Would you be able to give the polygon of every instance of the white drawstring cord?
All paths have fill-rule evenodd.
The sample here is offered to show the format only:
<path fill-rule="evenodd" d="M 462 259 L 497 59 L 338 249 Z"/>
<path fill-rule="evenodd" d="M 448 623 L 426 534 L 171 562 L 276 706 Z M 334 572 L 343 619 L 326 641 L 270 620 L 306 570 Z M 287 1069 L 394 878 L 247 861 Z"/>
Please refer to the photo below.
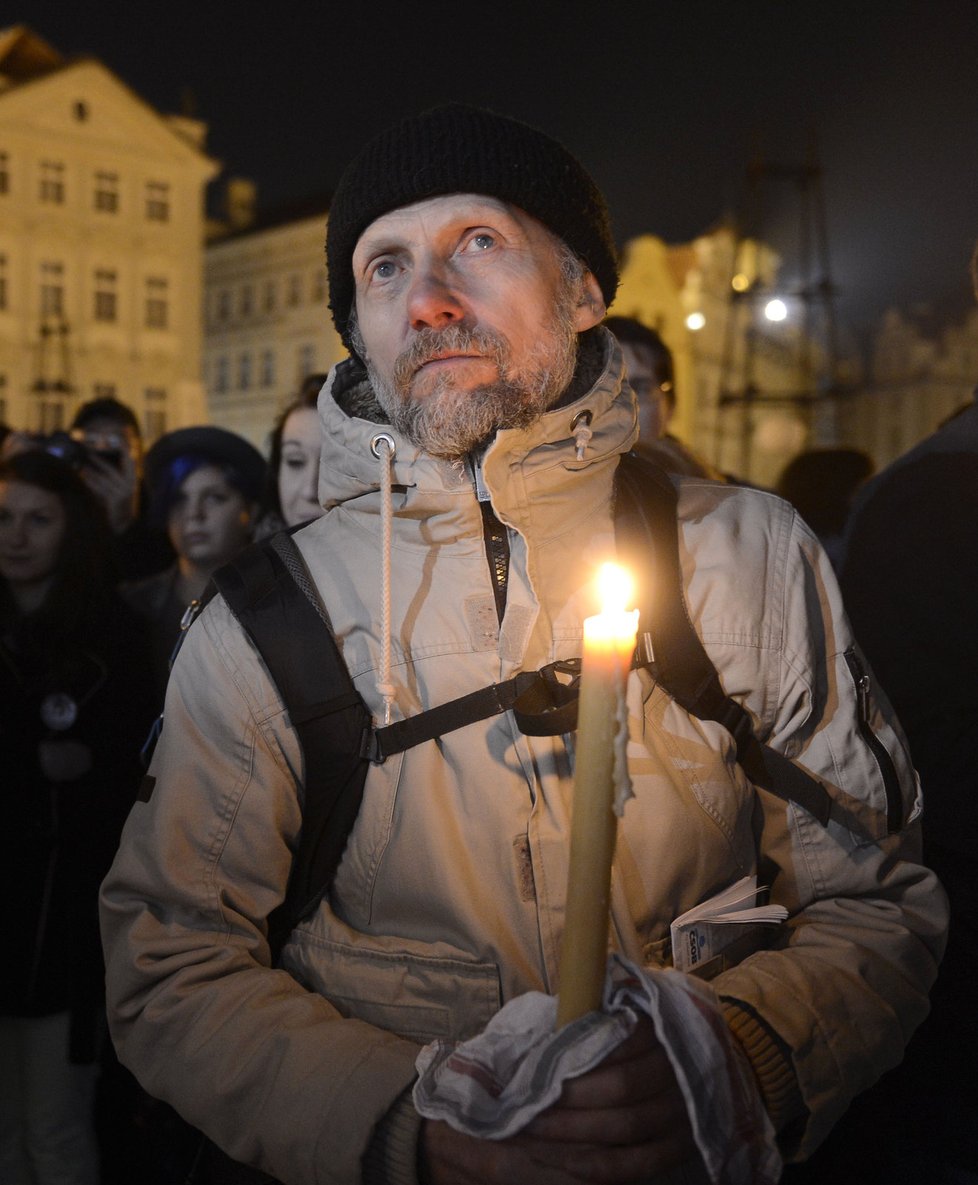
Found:
<path fill-rule="evenodd" d="M 383 699 L 384 709 L 384 726 L 390 724 L 395 693 L 395 688 L 391 681 L 392 636 L 391 623 L 391 556 L 392 534 L 392 470 L 395 451 L 395 443 L 392 437 L 384 432 L 375 436 L 370 443 L 371 450 L 380 463 L 381 513 L 382 539 L 382 632 L 379 674 L 376 689 Z"/>
<path fill-rule="evenodd" d="M 590 426 L 592 419 L 592 414 L 590 410 L 583 410 L 577 414 L 571 424 L 571 430 L 575 433 L 576 459 L 580 461 L 584 460 L 588 445 L 593 435 Z"/>

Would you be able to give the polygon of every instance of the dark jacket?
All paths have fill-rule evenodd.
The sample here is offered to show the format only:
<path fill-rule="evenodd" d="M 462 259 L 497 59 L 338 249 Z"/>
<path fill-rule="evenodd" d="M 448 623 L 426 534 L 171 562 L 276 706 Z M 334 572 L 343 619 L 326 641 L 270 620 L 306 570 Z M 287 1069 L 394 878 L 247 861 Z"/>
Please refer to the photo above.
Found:
<path fill-rule="evenodd" d="M 975 755 L 978 750 L 978 621 L 974 606 L 978 588 L 978 403 L 974 402 L 869 482 L 856 499 L 849 526 L 840 583 L 854 631 L 901 720 L 927 799 L 926 841 L 974 858 L 978 846 L 978 796 L 975 792 Z"/>
<path fill-rule="evenodd" d="M 96 912 L 98 886 L 113 857 L 123 823 L 136 794 L 142 770 L 138 753 L 153 718 L 144 627 L 115 593 L 106 593 L 84 616 L 68 637 L 21 619 L 0 632 L 0 764 L 3 768 L 0 835 L 0 916 L 5 947 L 4 972 L 0 979 L 0 1015 L 39 1016 L 69 1010 L 72 1017 L 72 1057 L 78 1061 L 90 1061 L 95 1053 L 95 1034 L 101 1007 L 103 975 Z M 42 747 L 57 765 L 67 753 L 90 753 L 90 769 L 66 780 L 50 780 L 42 766 Z"/>

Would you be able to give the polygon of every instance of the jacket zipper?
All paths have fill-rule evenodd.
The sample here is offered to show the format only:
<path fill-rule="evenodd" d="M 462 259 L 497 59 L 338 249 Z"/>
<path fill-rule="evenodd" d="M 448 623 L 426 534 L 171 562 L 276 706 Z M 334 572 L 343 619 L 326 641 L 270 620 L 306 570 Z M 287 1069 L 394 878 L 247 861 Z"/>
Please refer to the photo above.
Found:
<path fill-rule="evenodd" d="M 481 461 L 473 456 L 470 460 L 472 475 L 483 521 L 484 543 L 492 581 L 497 620 L 501 626 L 505 612 L 510 556 L 510 548 L 507 528 L 497 517 L 492 507 L 489 492 L 483 481 Z"/>
<path fill-rule="evenodd" d="M 505 611 L 510 553 L 507 530 L 494 513 L 489 502 L 480 503 L 483 517 L 485 546 L 491 574 L 498 621 L 501 625 Z"/>
<path fill-rule="evenodd" d="M 903 825 L 903 806 L 898 776 L 889 752 L 873 731 L 870 724 L 870 701 L 871 679 L 854 647 L 850 647 L 843 654 L 854 683 L 857 697 L 857 720 L 860 733 L 873 753 L 882 775 L 887 803 L 887 827 L 889 835 L 899 832 Z"/>

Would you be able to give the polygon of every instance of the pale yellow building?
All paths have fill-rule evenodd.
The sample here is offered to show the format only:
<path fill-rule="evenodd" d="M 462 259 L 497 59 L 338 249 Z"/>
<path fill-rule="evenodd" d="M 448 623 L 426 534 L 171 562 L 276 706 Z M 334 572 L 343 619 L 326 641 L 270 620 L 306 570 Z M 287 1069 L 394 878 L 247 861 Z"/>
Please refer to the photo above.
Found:
<path fill-rule="evenodd" d="M 813 399 L 827 360 L 816 334 L 805 334 L 803 311 L 786 293 L 782 320 L 772 320 L 764 313 L 768 302 L 779 298 L 779 257 L 768 245 L 738 238 L 732 229 L 723 225 L 685 244 L 669 245 L 651 234 L 631 240 L 624 249 L 621 285 L 612 312 L 636 318 L 657 331 L 673 354 L 678 402 L 672 431 L 723 471 L 763 485 L 774 485 L 785 464 L 805 446 L 836 443 L 833 401 Z"/>
<path fill-rule="evenodd" d="M 244 435 L 260 448 L 264 448 L 278 412 L 294 397 L 307 375 L 326 372 L 346 354 L 333 326 L 328 307 L 325 243 L 327 202 L 313 202 L 300 210 L 263 219 L 254 214 L 254 194 L 244 181 L 231 182 L 227 197 L 227 221 L 223 227 L 213 228 L 205 260 L 205 376 L 210 412 L 214 422 Z"/>
<path fill-rule="evenodd" d="M 68 60 L 24 25 L 0 30 L 0 417 L 13 427 L 46 432 L 66 424 L 81 401 L 109 394 L 134 407 L 150 440 L 165 429 L 207 420 L 201 376 L 204 191 L 219 166 L 204 152 L 206 126 L 196 120 L 159 114 L 100 62 L 89 57 Z"/>
<path fill-rule="evenodd" d="M 964 404 L 970 403 L 978 374 L 978 309 L 973 308 L 955 318 L 920 316 L 891 309 L 884 316 L 873 339 L 869 381 L 843 409 L 842 426 L 845 439 L 869 453 L 880 469 L 921 441 Z"/>

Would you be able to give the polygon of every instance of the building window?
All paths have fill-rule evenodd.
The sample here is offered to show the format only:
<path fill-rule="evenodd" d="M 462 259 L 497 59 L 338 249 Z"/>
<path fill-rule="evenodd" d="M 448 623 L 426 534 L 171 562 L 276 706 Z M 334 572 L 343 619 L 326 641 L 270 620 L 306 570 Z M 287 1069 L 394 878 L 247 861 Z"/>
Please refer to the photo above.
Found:
<path fill-rule="evenodd" d="M 287 289 L 287 304 L 291 307 L 295 307 L 300 303 L 301 295 L 301 278 L 297 275 L 293 275 L 289 277 Z"/>
<path fill-rule="evenodd" d="M 231 304 L 229 291 L 223 290 L 217 294 L 217 320 L 220 322 L 227 322 L 230 317 L 230 312 Z"/>
<path fill-rule="evenodd" d="M 93 386 L 93 397 L 96 399 L 113 399 L 117 398 L 117 388 L 114 383 L 96 382 Z"/>
<path fill-rule="evenodd" d="M 65 166 L 62 162 L 42 161 L 40 167 L 40 188 L 39 195 L 42 202 L 60 204 L 64 203 L 65 189 L 64 182 Z"/>
<path fill-rule="evenodd" d="M 274 351 L 269 348 L 262 352 L 260 378 L 261 386 L 267 388 L 273 386 L 275 382 L 275 356 Z"/>
<path fill-rule="evenodd" d="M 145 388 L 144 394 L 145 406 L 145 435 L 149 442 L 155 441 L 167 431 L 167 416 L 166 409 L 167 393 L 165 388 L 154 388 Z"/>
<path fill-rule="evenodd" d="M 63 400 L 43 398 L 40 404 L 40 431 L 46 435 L 63 429 L 65 421 L 64 412 L 64 405 Z"/>
<path fill-rule="evenodd" d="M 276 286 L 274 281 L 270 280 L 265 283 L 263 293 L 263 311 L 267 313 L 274 311 L 276 304 Z"/>
<path fill-rule="evenodd" d="M 162 182 L 151 181 L 146 183 L 146 218 L 151 221 L 168 222 L 170 213 L 170 184 Z"/>
<path fill-rule="evenodd" d="M 219 356 L 216 363 L 214 389 L 216 393 L 225 393 L 228 389 L 228 381 L 229 377 L 228 358 L 225 356 Z"/>
<path fill-rule="evenodd" d="M 301 383 L 309 374 L 313 373 L 315 366 L 315 347 L 310 344 L 299 346 L 297 357 L 298 369 L 298 381 Z"/>
<path fill-rule="evenodd" d="M 64 295 L 64 268 L 62 263 L 46 261 L 41 263 L 40 314 L 42 318 L 59 318 L 63 315 Z"/>
<path fill-rule="evenodd" d="M 252 370 L 251 363 L 251 354 L 244 353 L 240 355 L 239 359 L 238 374 L 238 386 L 240 390 L 245 391 L 249 389 L 251 385 Z"/>
<path fill-rule="evenodd" d="M 8 262 L 6 254 L 0 254 L 0 311 L 6 310 L 8 306 Z"/>
<path fill-rule="evenodd" d="M 73 111 L 75 119 L 80 122 L 86 122 L 89 116 L 89 111 L 88 104 L 83 101 L 76 101 L 73 105 Z"/>
<path fill-rule="evenodd" d="M 94 209 L 109 213 L 114 213 L 118 212 L 119 196 L 119 178 L 117 173 L 106 171 L 97 171 L 95 175 Z"/>
<path fill-rule="evenodd" d="M 312 298 L 314 302 L 321 302 L 325 299 L 326 293 L 326 274 L 325 269 L 319 267 L 313 275 L 312 290 Z"/>
<path fill-rule="evenodd" d="M 5 151 L 0 153 L 0 194 L 5 194 L 9 192 L 9 154 Z"/>
<path fill-rule="evenodd" d="M 94 317 L 96 321 L 107 322 L 115 322 L 117 318 L 117 273 L 112 270 L 100 269 L 95 272 L 94 309 Z"/>
<path fill-rule="evenodd" d="M 164 329 L 168 328 L 168 280 L 163 277 L 146 277 L 145 324 L 147 328 Z"/>
<path fill-rule="evenodd" d="M 241 317 L 251 317 L 253 310 L 253 287 L 249 284 L 242 287 L 240 294 L 239 308 Z"/>

